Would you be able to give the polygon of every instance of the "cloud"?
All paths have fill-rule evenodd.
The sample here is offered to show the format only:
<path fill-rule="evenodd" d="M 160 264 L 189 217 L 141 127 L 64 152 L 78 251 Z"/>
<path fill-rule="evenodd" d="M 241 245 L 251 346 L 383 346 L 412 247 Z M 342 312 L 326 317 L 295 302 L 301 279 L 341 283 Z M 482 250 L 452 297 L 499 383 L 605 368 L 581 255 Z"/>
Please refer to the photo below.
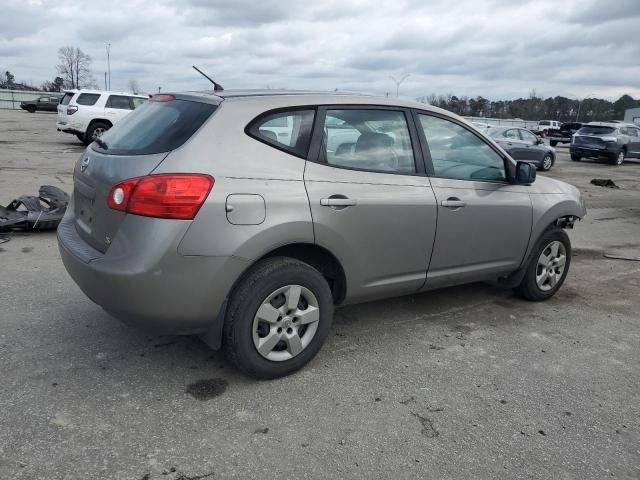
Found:
<path fill-rule="evenodd" d="M 401 93 L 412 98 L 433 92 L 501 98 L 525 97 L 532 88 L 546 95 L 582 95 L 596 91 L 614 97 L 626 92 L 640 97 L 639 72 L 634 59 L 640 58 L 640 43 L 635 41 L 640 10 L 639 0 L 620 0 L 603 6 L 601 2 L 593 0 L 489 0 L 485 1 L 409 0 L 382 1 L 366 0 L 319 0 L 311 3 L 294 0 L 194 0 L 111 0 L 107 11 L 102 5 L 66 0 L 29 0 L 4 6 L 0 23 L 0 67 L 37 84 L 54 76 L 58 46 L 75 45 L 92 56 L 94 76 L 100 82 L 106 69 L 106 43 L 111 43 L 112 87 L 123 90 L 132 78 L 148 91 L 193 90 L 209 88 L 209 83 L 190 68 L 195 64 L 228 88 L 278 87 L 332 90 L 336 88 L 382 94 L 396 89 L 390 76 L 412 75 L 401 86 Z"/>

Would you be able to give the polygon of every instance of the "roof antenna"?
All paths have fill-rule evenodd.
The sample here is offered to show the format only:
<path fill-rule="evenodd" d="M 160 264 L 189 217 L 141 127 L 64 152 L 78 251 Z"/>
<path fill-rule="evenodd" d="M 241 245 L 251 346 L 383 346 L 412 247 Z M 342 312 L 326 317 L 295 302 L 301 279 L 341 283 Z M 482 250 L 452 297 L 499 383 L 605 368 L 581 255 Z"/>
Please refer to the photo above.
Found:
<path fill-rule="evenodd" d="M 214 85 L 214 91 L 223 91 L 224 89 L 221 85 L 216 82 L 211 78 L 194 65 L 193 68 L 202 75 Z"/>

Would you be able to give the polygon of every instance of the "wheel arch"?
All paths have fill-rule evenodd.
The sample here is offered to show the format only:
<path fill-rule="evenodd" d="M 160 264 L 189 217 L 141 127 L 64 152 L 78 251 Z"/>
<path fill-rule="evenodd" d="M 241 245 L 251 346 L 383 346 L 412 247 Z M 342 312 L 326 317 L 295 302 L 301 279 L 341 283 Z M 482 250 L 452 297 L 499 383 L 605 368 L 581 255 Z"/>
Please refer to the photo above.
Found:
<path fill-rule="evenodd" d="M 273 249 L 255 261 L 254 264 L 267 258 L 279 256 L 293 258 L 308 264 L 318 270 L 325 278 L 329 284 L 335 304 L 339 304 L 345 299 L 347 286 L 346 277 L 343 266 L 334 254 L 325 248 L 316 244 L 308 243 L 294 243 L 278 247 Z"/>
<path fill-rule="evenodd" d="M 113 127 L 113 123 L 109 120 L 104 118 L 95 118 L 91 120 L 87 126 L 85 133 L 87 133 L 92 126 L 96 123 L 100 123 L 99 122 L 108 124 L 109 128 Z"/>

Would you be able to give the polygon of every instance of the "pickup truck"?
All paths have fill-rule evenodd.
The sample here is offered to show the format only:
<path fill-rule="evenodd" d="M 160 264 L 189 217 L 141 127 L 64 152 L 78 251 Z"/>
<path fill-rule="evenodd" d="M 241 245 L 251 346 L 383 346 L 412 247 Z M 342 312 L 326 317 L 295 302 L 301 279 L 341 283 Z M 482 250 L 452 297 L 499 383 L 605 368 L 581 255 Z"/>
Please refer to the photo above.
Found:
<path fill-rule="evenodd" d="M 559 129 L 549 129 L 547 135 L 551 146 L 554 147 L 559 143 L 571 143 L 571 139 L 574 134 L 584 125 L 579 122 L 568 122 L 562 124 Z"/>
<path fill-rule="evenodd" d="M 550 130 L 555 129 L 560 129 L 560 122 L 551 120 L 540 120 L 537 126 L 531 129 L 535 134 L 540 136 L 543 138 L 547 135 Z"/>
<path fill-rule="evenodd" d="M 56 111 L 62 95 L 46 95 L 35 99 L 21 102 L 20 108 L 27 111 L 31 113 L 38 111 Z"/>

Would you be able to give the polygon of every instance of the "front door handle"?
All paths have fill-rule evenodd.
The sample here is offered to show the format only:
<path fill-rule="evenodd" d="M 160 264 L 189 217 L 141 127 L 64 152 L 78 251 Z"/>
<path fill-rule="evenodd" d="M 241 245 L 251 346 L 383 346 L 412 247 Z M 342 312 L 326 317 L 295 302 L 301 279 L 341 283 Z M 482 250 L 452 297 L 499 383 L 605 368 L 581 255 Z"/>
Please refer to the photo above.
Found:
<path fill-rule="evenodd" d="M 336 207 L 342 207 L 353 206 L 357 204 L 357 200 L 344 197 L 333 196 L 328 198 L 322 198 L 320 201 L 321 206 Z"/>
<path fill-rule="evenodd" d="M 463 201 L 456 197 L 451 197 L 441 202 L 441 206 L 453 209 L 457 209 L 466 206 L 466 202 Z"/>

